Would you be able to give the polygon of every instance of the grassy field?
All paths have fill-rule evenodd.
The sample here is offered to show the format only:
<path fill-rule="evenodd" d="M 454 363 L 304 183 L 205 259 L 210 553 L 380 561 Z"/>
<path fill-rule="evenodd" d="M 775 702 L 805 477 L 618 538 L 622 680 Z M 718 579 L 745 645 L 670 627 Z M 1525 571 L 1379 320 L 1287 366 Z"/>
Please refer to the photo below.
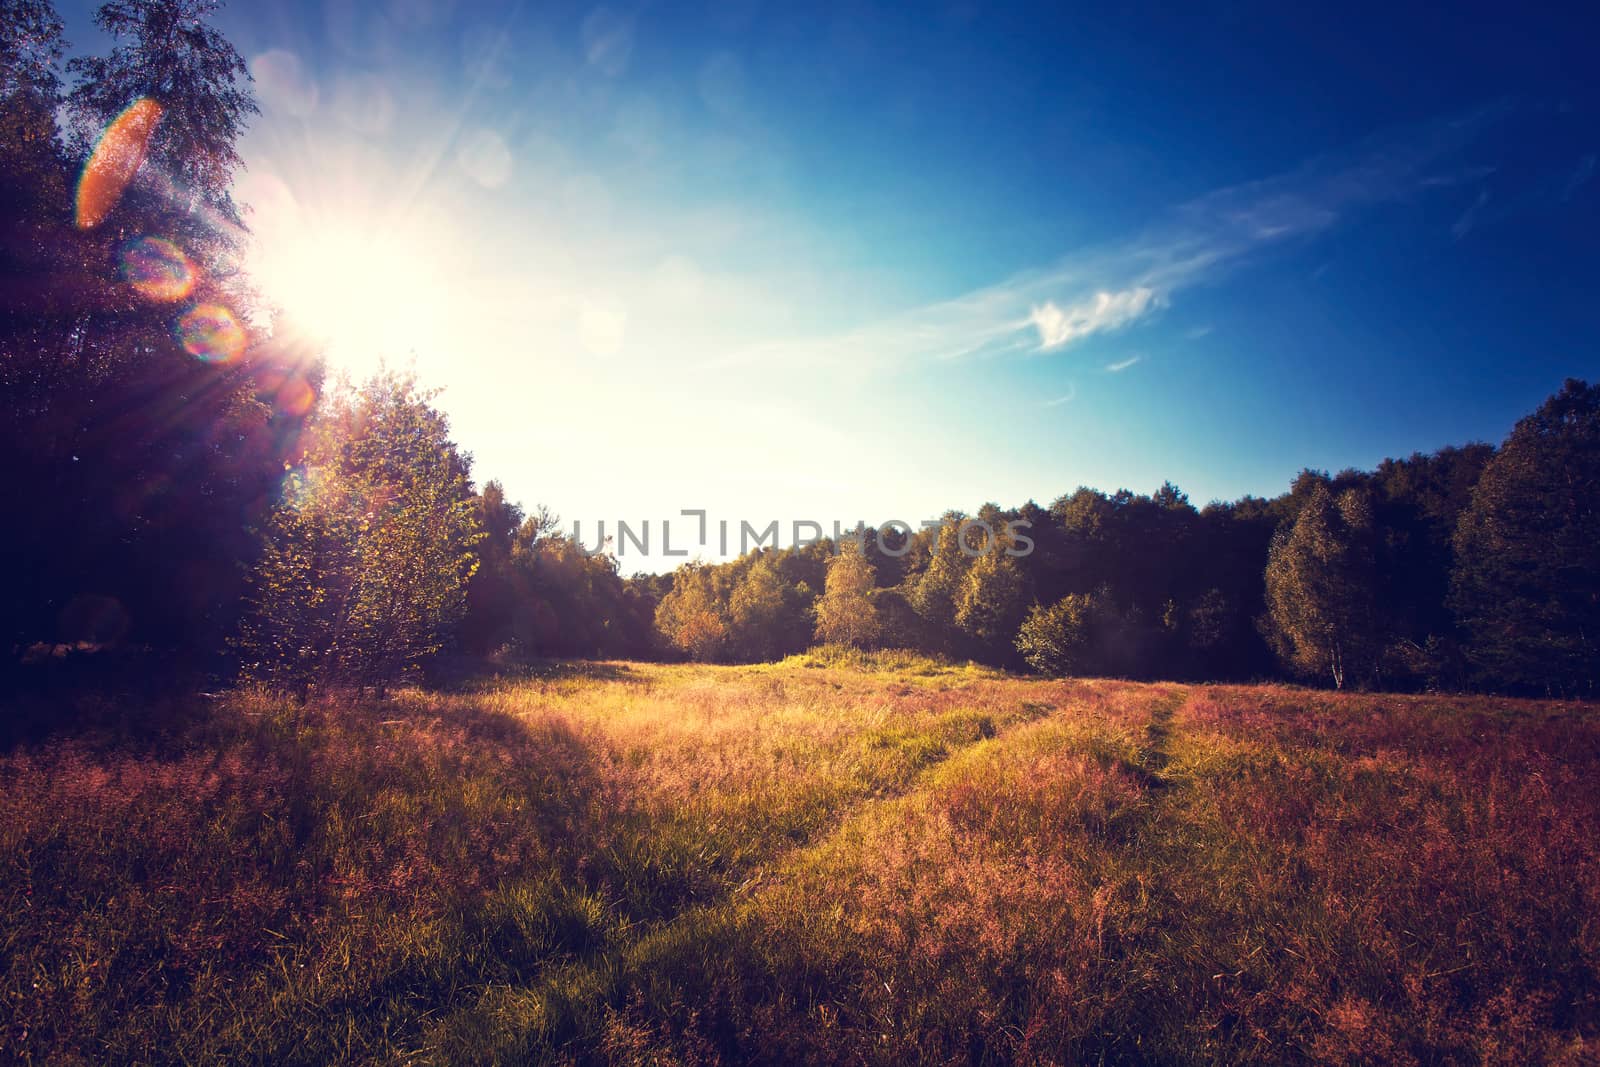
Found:
<path fill-rule="evenodd" d="M 104 708 L 103 726 L 24 744 L 0 754 L 0 1060 L 28 1062 L 1054 1062 L 1597 1062 L 1600 1052 L 1600 715 L 1593 707 L 1483 699 L 1326 694 L 1283 688 L 1040 681 L 886 655 L 797 659 L 758 668 L 579 663 L 449 692 L 402 692 L 381 703 L 297 709 L 256 694 L 224 694 L 199 711 Z"/>

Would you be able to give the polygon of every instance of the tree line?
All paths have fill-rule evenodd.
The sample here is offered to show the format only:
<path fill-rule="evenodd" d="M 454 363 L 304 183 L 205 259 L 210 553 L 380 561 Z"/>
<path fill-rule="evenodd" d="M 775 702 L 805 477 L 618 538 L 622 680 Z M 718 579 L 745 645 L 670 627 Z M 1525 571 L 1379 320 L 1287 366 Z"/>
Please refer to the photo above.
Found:
<path fill-rule="evenodd" d="M 519 663 L 552 656 L 674 656 L 721 662 L 772 660 L 820 643 L 913 649 L 1046 673 L 1218 679 L 1293 677 L 1328 685 L 1594 694 L 1600 629 L 1600 389 L 1570 380 L 1497 448 L 1481 443 L 1383 462 L 1374 471 L 1302 472 L 1281 496 L 1196 505 L 1170 483 L 1147 495 L 1080 488 L 1050 503 L 946 513 L 935 530 L 889 530 L 623 579 L 612 556 L 584 551 L 544 508 L 525 513 L 493 480 L 475 488 L 471 457 L 457 447 L 432 395 L 407 374 L 386 371 L 361 384 L 330 382 L 315 348 L 255 293 L 240 263 L 246 230 L 230 194 L 238 135 L 255 110 L 242 57 L 212 26 L 209 0 L 110 0 L 96 17 L 115 42 L 109 54 L 67 61 L 61 21 L 47 0 L 0 0 L 0 448 L 15 479 L 12 521 L 0 525 L 9 589 L 2 606 L 10 677 L 34 677 L 122 662 L 169 664 L 171 675 L 244 678 L 307 694 L 316 687 L 385 687 L 454 659 Z M 127 175 L 115 196 L 84 209 L 86 175 Z M 138 157 L 100 163 L 126 127 Z"/>
<path fill-rule="evenodd" d="M 961 536 L 981 540 L 959 511 L 886 553 L 872 542 L 755 553 L 726 565 L 682 567 L 657 612 L 662 638 L 683 654 L 706 659 L 756 659 L 798 650 L 815 640 L 869 647 L 906 647 L 1054 674 L 1242 680 L 1289 677 L 1338 687 L 1479 688 L 1532 693 L 1592 694 L 1600 667 L 1600 389 L 1572 379 L 1535 412 L 1520 421 L 1501 447 L 1475 444 L 1385 461 L 1372 471 L 1302 472 L 1282 495 L 1195 506 L 1170 482 L 1150 495 L 1079 488 L 1043 507 L 1031 502 L 1010 510 L 989 503 L 972 515 L 991 531 L 1022 521 L 1031 551 L 1009 553 L 1003 538 L 986 552 L 962 551 Z"/>

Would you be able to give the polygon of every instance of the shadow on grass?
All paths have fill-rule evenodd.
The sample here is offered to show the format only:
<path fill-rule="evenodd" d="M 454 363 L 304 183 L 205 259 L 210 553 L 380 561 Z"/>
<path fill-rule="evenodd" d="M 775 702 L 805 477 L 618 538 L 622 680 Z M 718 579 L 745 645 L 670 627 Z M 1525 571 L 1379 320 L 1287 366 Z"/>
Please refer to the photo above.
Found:
<path fill-rule="evenodd" d="M 179 742 L 199 724 L 215 716 L 225 688 L 207 677 L 207 672 L 188 660 L 146 652 L 74 654 L 37 663 L 7 662 L 0 666 L 0 753 L 69 738 L 95 749 L 133 748 L 142 751 L 158 751 Z M 639 680 L 638 672 L 623 662 L 545 659 L 523 664 L 500 665 L 465 657 L 442 659 L 429 667 L 424 681 L 429 691 L 458 696 L 484 693 L 509 684 Z M 312 704 L 370 708 L 386 704 L 372 696 L 335 692 L 312 696 Z"/>
<path fill-rule="evenodd" d="M 548 966 L 593 952 L 607 927 L 588 872 L 613 832 L 610 823 L 633 803 L 592 736 L 559 715 L 523 717 L 488 708 L 469 697 L 410 691 L 385 700 L 314 701 L 304 708 L 268 694 L 243 692 L 147 712 L 166 726 L 137 740 L 111 729 L 82 729 L 0 754 L 0 807 L 23 862 L 0 871 L 0 900 L 29 902 L 0 918 L 0 937 L 12 965 L 0 972 L 0 995 L 27 1038 L 10 1050 L 39 1063 L 91 1058 L 125 1062 L 147 1059 L 156 1048 L 183 1060 L 226 1061 L 246 1046 L 273 1062 L 390 1058 L 413 1043 L 430 1012 L 447 1011 L 484 984 L 523 980 Z M 212 1019 L 210 1026 L 184 1027 L 180 1019 Z"/>
<path fill-rule="evenodd" d="M 109 748 L 126 745 L 148 748 L 185 732 L 212 713 L 213 697 L 205 692 L 204 674 L 188 663 L 153 655 L 101 656 L 25 665 L 9 663 L 0 669 L 0 754 L 23 745 L 42 744 L 70 736 L 97 747 Z"/>

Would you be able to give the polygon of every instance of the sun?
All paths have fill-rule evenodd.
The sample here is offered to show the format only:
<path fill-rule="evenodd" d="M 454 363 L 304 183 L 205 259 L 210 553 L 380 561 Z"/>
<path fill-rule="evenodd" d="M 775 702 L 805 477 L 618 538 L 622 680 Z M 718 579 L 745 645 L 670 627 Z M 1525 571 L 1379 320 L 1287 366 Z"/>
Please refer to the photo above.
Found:
<path fill-rule="evenodd" d="M 253 272 L 268 304 L 280 309 L 288 321 L 321 344 L 330 365 L 359 379 L 385 362 L 392 366 L 437 346 L 449 292 L 421 235 L 368 224 L 283 228 L 258 244 Z"/>
<path fill-rule="evenodd" d="M 384 202 L 380 189 L 343 180 L 335 173 L 301 174 L 299 182 L 285 181 L 269 173 L 251 174 L 240 193 L 250 207 L 250 273 L 264 301 L 282 321 L 317 344 L 331 369 L 361 379 L 384 363 L 394 366 L 443 349 L 453 293 L 445 263 L 445 233 L 419 206 Z"/>

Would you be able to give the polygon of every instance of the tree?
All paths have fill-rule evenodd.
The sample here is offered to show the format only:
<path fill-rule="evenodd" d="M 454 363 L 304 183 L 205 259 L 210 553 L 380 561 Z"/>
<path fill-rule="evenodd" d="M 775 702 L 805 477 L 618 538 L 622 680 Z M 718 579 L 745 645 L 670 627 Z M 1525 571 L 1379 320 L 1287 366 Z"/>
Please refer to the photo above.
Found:
<path fill-rule="evenodd" d="M 224 666 L 211 658 L 238 621 L 244 581 L 260 545 L 255 533 L 280 489 L 286 463 L 295 462 L 307 402 L 320 386 L 319 361 L 289 331 L 252 326 L 252 299 L 238 272 L 234 224 L 156 179 L 157 155 L 207 155 L 191 165 L 228 171 L 237 129 L 208 123 L 221 91 L 241 107 L 240 86 L 188 77 L 169 99 L 144 171 L 96 227 L 77 227 L 71 190 L 104 117 L 127 105 L 96 77 L 125 81 L 144 58 L 137 42 L 99 63 L 76 63 L 76 157 L 58 138 L 60 23 L 48 3 L 11 0 L 0 11 L 0 202 L 7 224 L 0 228 L 0 458 L 14 474 L 13 495 L 28 502 L 30 520 L 0 528 L 0 555 L 31 561 L 0 600 L 7 643 L 92 639 L 75 604 L 111 603 L 126 620 L 125 646 L 176 656 L 198 669 Z M 232 52 L 199 16 L 179 28 L 185 50 L 201 39 Z M 167 146 L 167 140 L 198 123 L 207 135 L 184 146 Z"/>
<path fill-rule="evenodd" d="M 515 558 L 519 534 L 524 522 L 522 508 L 507 499 L 500 483 L 492 479 L 483 488 L 478 498 L 478 520 L 484 536 L 477 550 L 479 565 L 468 588 L 468 610 L 461 629 L 460 642 L 464 651 L 480 656 L 489 656 L 513 639 L 513 627 L 519 595 Z"/>
<path fill-rule="evenodd" d="M 152 99 L 162 108 L 157 135 L 146 158 L 157 174 L 171 181 L 189 209 L 204 206 L 220 212 L 226 221 L 237 222 L 238 214 L 228 192 L 234 172 L 242 163 L 235 147 L 249 117 L 259 110 L 248 88 L 251 78 L 242 56 L 208 20 L 221 6 L 218 0 L 110 0 L 97 10 L 95 23 L 119 43 L 108 56 L 79 56 L 67 66 L 79 80 L 68 101 L 78 143 L 85 151 L 102 129 L 136 100 Z"/>
<path fill-rule="evenodd" d="M 974 561 L 963 578 L 956 604 L 955 623 L 962 630 L 973 637 L 980 647 L 996 658 L 1005 658 L 1024 613 L 1024 580 L 1019 566 L 997 544 Z"/>
<path fill-rule="evenodd" d="M 816 638 L 823 643 L 850 645 L 859 648 L 875 647 L 881 636 L 881 626 L 872 597 L 874 586 L 874 570 L 860 547 L 847 544 L 829 561 L 824 592 L 816 605 Z"/>
<path fill-rule="evenodd" d="M 730 597 L 728 614 L 738 658 L 752 660 L 775 659 L 788 652 L 799 650 L 791 647 L 785 629 L 792 611 L 792 604 L 774 559 L 767 552 L 756 559 Z"/>
<path fill-rule="evenodd" d="M 1451 601 L 1469 638 L 1467 656 L 1485 682 L 1522 691 L 1594 694 L 1600 670 L 1600 387 L 1569 379 L 1562 390 L 1518 423 L 1478 480 L 1455 534 L 1456 566 L 1452 580 Z"/>
<path fill-rule="evenodd" d="M 1384 655 L 1384 674 L 1389 683 L 1437 686 L 1464 682 L 1457 623 L 1449 607 L 1450 580 L 1454 567 L 1453 539 L 1461 514 L 1470 502 L 1473 488 L 1495 450 L 1482 443 L 1383 461 L 1368 479 L 1373 487 L 1378 533 L 1378 578 L 1392 639 Z"/>
<path fill-rule="evenodd" d="M 1096 644 L 1095 621 L 1101 610 L 1098 593 L 1068 595 L 1048 606 L 1036 605 L 1030 609 L 1017 634 L 1015 646 L 1033 670 L 1052 676 L 1068 676 L 1093 673 L 1096 666 Z"/>
<path fill-rule="evenodd" d="M 939 528 L 931 531 L 927 545 L 928 557 L 923 569 L 908 579 L 908 599 L 922 620 L 921 632 L 936 646 L 932 651 L 951 652 L 963 643 L 964 636 L 956 625 L 956 614 L 966 573 L 973 561 L 962 549 L 960 530 L 965 517 L 957 511 L 944 514 Z"/>
<path fill-rule="evenodd" d="M 61 17 L 46 0 L 0 0 L 0 98 L 8 99 L 18 92 L 31 91 L 49 100 L 55 100 L 61 86 L 57 70 L 66 47 Z"/>
<path fill-rule="evenodd" d="M 60 105 L 62 88 L 58 71 L 66 46 L 61 18 L 46 0 L 0 0 L 0 128 L 4 133 L 6 179 L 15 183 L 7 191 L 7 198 L 34 196 L 56 185 L 57 143 L 55 112 Z"/>
<path fill-rule="evenodd" d="M 1285 663 L 1308 677 L 1327 672 L 1339 689 L 1351 678 L 1365 680 L 1375 669 L 1383 641 L 1378 622 L 1371 502 L 1363 492 L 1349 489 L 1335 498 L 1328 484 L 1318 482 L 1293 524 L 1274 538 L 1265 575 L 1270 636 Z"/>
<path fill-rule="evenodd" d="M 252 606 L 240 640 L 247 676 L 305 691 L 310 684 L 373 686 L 381 692 L 443 647 L 467 608 L 467 587 L 478 562 L 473 550 L 482 537 L 479 508 L 468 486 L 469 463 L 448 438 L 448 423 L 410 377 L 382 371 L 360 388 L 332 397 L 313 423 L 303 470 L 291 477 L 284 500 L 270 518 L 263 552 L 253 578 Z"/>
<path fill-rule="evenodd" d="M 661 599 L 656 611 L 656 627 L 669 645 L 699 661 L 717 660 L 724 655 L 729 632 L 724 605 L 717 588 L 718 576 L 717 569 L 701 563 L 690 563 L 679 568 L 673 576 L 673 588 Z"/>

